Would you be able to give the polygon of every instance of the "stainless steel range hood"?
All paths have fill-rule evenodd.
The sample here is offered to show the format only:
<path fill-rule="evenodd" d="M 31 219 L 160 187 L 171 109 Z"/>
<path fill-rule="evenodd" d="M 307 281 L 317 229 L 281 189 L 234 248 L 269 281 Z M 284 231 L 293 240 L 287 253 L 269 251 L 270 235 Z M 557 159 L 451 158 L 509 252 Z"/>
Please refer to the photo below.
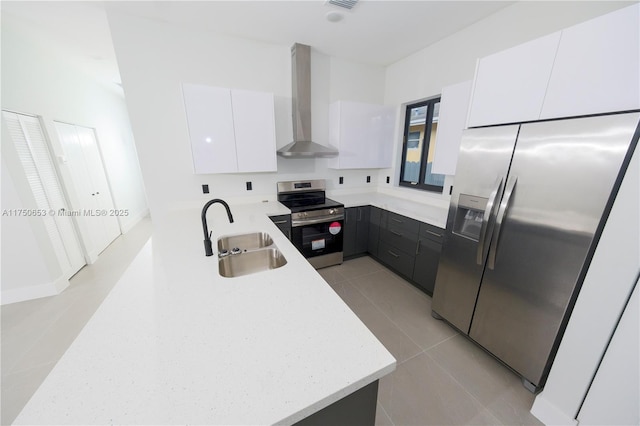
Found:
<path fill-rule="evenodd" d="M 333 157 L 338 155 L 338 151 L 333 149 L 311 141 L 311 84 L 310 55 L 310 46 L 296 43 L 291 47 L 292 65 L 292 97 L 293 129 L 294 141 L 278 150 L 277 154 L 283 157 L 290 158 L 306 158 Z"/>

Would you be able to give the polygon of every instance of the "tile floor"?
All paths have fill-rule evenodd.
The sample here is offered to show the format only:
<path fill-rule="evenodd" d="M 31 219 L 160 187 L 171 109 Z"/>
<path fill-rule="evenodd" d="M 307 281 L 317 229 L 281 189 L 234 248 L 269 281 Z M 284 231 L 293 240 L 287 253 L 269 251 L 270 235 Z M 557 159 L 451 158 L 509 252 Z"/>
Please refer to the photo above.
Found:
<path fill-rule="evenodd" d="M 2 369 L 0 422 L 3 426 L 11 423 L 88 321 L 151 235 L 152 228 L 150 218 L 144 218 L 133 229 L 118 238 L 102 253 L 94 264 L 86 266 L 70 279 L 70 286 L 57 296 L 49 297 L 2 306 L 0 310 L 1 320 L 1 363 Z"/>
<path fill-rule="evenodd" d="M 431 317 L 431 298 L 369 257 L 361 257 L 336 266 L 319 270 L 323 277 L 397 359 L 397 370 L 380 380 L 376 423 L 380 425 L 500 425 L 537 425 L 541 424 L 529 411 L 535 397 L 521 385 L 519 377 L 445 323 Z"/>
<path fill-rule="evenodd" d="M 431 298 L 369 257 L 362 257 L 319 271 L 326 280 L 399 361 L 396 371 L 380 381 L 376 423 L 380 425 L 477 424 L 541 424 L 529 412 L 534 396 L 523 388 L 518 377 L 443 322 L 433 319 L 430 315 Z M 151 222 L 147 219 L 111 244 L 95 264 L 85 267 L 71 279 L 71 286 L 58 296 L 3 306 L 1 310 L 2 330 L 2 363 L 1 424 L 10 424 L 92 315 L 151 234 Z"/>

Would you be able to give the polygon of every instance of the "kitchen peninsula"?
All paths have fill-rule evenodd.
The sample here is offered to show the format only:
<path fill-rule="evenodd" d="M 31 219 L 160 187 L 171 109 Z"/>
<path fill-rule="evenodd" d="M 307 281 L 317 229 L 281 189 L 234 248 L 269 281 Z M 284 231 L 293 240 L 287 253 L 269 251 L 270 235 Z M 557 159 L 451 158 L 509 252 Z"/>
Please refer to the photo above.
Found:
<path fill-rule="evenodd" d="M 392 356 L 269 219 L 268 215 L 287 214 L 288 210 L 277 202 L 230 204 L 235 223 L 229 224 L 223 208 L 213 205 L 208 215 L 214 246 L 220 236 L 266 231 L 287 261 L 285 266 L 264 272 L 232 278 L 219 276 L 217 257 L 204 257 L 199 209 L 175 210 L 163 223 L 154 223 L 154 234 L 94 315 L 16 419 L 18 424 L 293 424 L 372 384 L 395 369 L 396 360 Z"/>

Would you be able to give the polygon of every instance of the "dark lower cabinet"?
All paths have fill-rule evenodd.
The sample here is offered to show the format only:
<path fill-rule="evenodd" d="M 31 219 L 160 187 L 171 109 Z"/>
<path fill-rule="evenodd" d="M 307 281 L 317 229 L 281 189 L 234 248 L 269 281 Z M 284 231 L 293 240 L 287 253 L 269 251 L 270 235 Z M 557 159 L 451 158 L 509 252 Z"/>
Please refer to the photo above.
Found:
<path fill-rule="evenodd" d="M 430 295 L 433 295 L 434 286 L 442 247 L 442 243 L 438 243 L 427 239 L 421 239 L 419 242 L 419 246 L 418 253 L 415 258 L 415 265 L 412 277 L 413 281 L 421 287 L 426 292 Z"/>
<path fill-rule="evenodd" d="M 373 426 L 375 422 L 377 404 L 378 386 L 378 379 L 376 381 L 348 395 L 325 408 L 294 424 L 296 426 L 317 426 L 338 425 L 361 426 Z"/>
<path fill-rule="evenodd" d="M 343 243 L 343 254 L 344 258 L 359 256 L 363 255 L 367 253 L 369 229 L 369 220 L 370 206 L 362 206 L 358 207 L 345 208 L 344 234 Z"/>
<path fill-rule="evenodd" d="M 291 239 L 291 215 L 279 215 L 275 216 L 270 216 L 270 218 L 275 225 L 280 229 L 289 240 Z"/>
<path fill-rule="evenodd" d="M 383 241 L 379 241 L 379 253 L 378 258 L 384 263 L 396 272 L 410 279 L 413 274 L 415 258 L 412 254 L 407 253 Z"/>
<path fill-rule="evenodd" d="M 367 251 L 371 255 L 430 295 L 433 293 L 441 250 L 444 230 L 440 228 L 398 214 L 371 206 L 370 215 L 368 245 Z"/>
<path fill-rule="evenodd" d="M 367 252 L 373 256 L 378 258 L 378 251 L 380 230 L 382 215 L 382 209 L 374 206 L 370 206 L 369 231 L 368 239 L 367 244 Z"/>

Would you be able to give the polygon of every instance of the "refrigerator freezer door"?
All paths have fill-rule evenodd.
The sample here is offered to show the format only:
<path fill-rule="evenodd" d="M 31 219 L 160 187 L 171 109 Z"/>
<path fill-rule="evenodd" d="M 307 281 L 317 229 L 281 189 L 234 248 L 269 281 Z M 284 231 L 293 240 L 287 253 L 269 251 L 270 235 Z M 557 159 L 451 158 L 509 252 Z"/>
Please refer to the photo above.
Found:
<path fill-rule="evenodd" d="M 503 361 L 533 384 L 540 385 L 549 368 L 547 364 L 553 351 L 575 290 L 581 278 L 590 247 L 635 132 L 640 113 L 624 114 L 525 124 L 521 128 L 511 166 L 506 192 L 513 188 L 510 197 L 505 196 L 497 219 L 501 224 L 491 244 L 499 242 L 490 255 L 495 264 L 486 268 L 476 306 L 469 336 Z"/>
<path fill-rule="evenodd" d="M 492 234 L 491 229 L 495 214 L 489 214 L 488 210 L 495 211 L 501 199 L 518 131 L 519 125 L 465 130 L 462 138 L 453 193 L 452 194 L 442 254 L 440 259 L 433 298 L 433 311 L 444 318 L 464 333 L 468 332 L 478 292 L 490 239 Z"/>

